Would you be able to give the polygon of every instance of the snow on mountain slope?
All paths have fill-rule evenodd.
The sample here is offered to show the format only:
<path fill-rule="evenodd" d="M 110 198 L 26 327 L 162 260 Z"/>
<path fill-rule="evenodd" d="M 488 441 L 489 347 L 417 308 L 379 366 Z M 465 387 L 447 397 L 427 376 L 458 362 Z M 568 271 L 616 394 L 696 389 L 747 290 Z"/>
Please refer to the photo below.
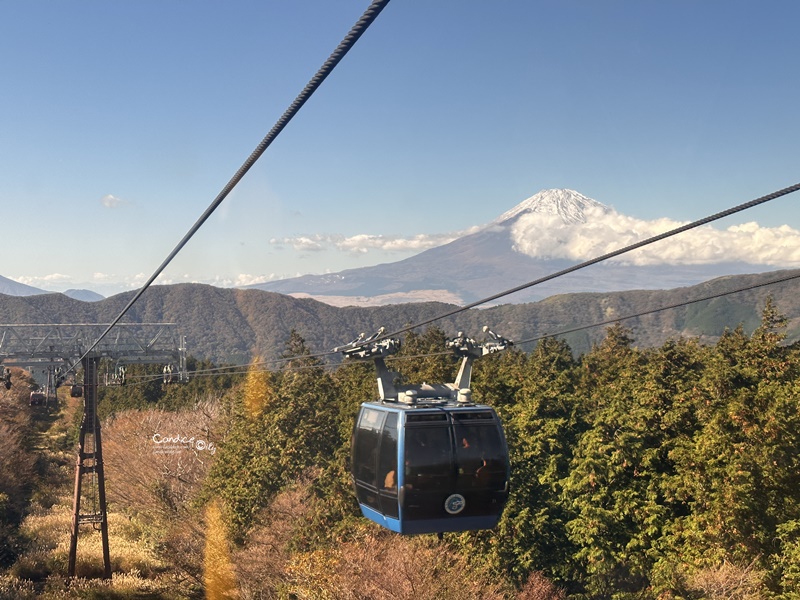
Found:
<path fill-rule="evenodd" d="M 520 203 L 494 220 L 492 224 L 505 224 L 509 221 L 514 220 L 525 214 L 536 213 L 558 215 L 564 222 L 569 224 L 586 222 L 586 213 L 592 210 L 597 210 L 608 213 L 609 208 L 605 205 L 583 195 L 576 191 L 567 189 L 553 189 L 551 190 L 543 190 Z"/>

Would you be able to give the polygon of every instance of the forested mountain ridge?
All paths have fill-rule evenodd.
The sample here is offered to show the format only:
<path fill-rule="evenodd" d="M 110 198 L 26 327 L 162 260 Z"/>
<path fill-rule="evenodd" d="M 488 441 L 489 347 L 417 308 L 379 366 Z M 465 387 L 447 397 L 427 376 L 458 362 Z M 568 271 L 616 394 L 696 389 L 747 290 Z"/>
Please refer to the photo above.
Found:
<path fill-rule="evenodd" d="M 299 299 L 271 292 L 218 288 L 198 283 L 150 287 L 129 312 L 124 322 L 173 322 L 187 338 L 189 354 L 218 362 L 245 362 L 256 355 L 271 359 L 279 355 L 291 331 L 295 329 L 315 352 L 330 350 L 353 339 L 359 332 L 375 332 L 382 326 L 392 330 L 446 313 L 456 306 L 439 303 L 398 304 L 375 307 L 335 307 L 310 299 Z M 646 290 L 605 293 L 564 294 L 529 304 L 508 304 L 485 309 L 473 309 L 436 322 L 448 335 L 461 331 L 475 336 L 485 324 L 510 339 L 521 341 L 654 310 L 748 286 L 758 285 L 783 277 L 800 274 L 800 270 L 718 278 L 695 286 L 665 290 Z M 788 318 L 787 340 L 800 339 L 800 301 L 796 292 L 797 284 L 792 280 L 625 320 L 640 347 L 654 347 L 679 336 L 696 337 L 705 342 L 715 342 L 726 329 L 742 324 L 748 332 L 756 327 L 767 296 L 772 296 L 779 311 Z M 0 295 L 0 323 L 109 323 L 131 299 L 132 292 L 95 302 L 84 302 L 59 294 L 18 297 Z M 603 326 L 566 334 L 564 338 L 576 354 L 583 354 L 604 337 Z"/>
<path fill-rule="evenodd" d="M 714 344 L 686 338 L 643 349 L 625 326 L 604 327 L 603 339 L 578 359 L 566 342 L 547 338 L 528 353 L 514 347 L 476 361 L 471 388 L 477 401 L 493 405 L 503 419 L 511 464 L 510 498 L 496 530 L 434 536 L 397 536 L 360 517 L 346 466 L 353 422 L 360 403 L 375 393 L 374 369 L 357 361 L 328 369 L 295 332 L 281 348 L 289 360 L 270 370 L 255 362 L 247 374 L 196 376 L 183 386 L 163 385 L 158 377 L 142 385 L 107 386 L 100 396 L 110 513 L 112 581 L 95 580 L 101 560 L 97 534 L 81 535 L 78 581 L 65 580 L 66 544 L 72 497 L 69 491 L 77 400 L 64 385 L 58 418 L 26 403 L 27 380 L 16 371 L 12 388 L 0 390 L 0 429 L 7 447 L 0 463 L 0 550 L 0 598 L 253 598 L 388 598 L 519 600 L 795 599 L 800 591 L 800 410 L 800 346 L 785 344 L 785 320 L 772 301 L 766 300 L 757 327 L 748 335 L 742 326 L 727 330 Z M 393 365 L 407 382 L 452 381 L 459 364 L 456 357 L 440 352 L 447 336 L 433 326 L 422 333 L 409 332 Z M 33 427 L 51 424 L 41 439 L 49 453 L 38 460 L 24 447 Z M 162 453 L 159 439 L 167 436 L 181 446 Z"/>

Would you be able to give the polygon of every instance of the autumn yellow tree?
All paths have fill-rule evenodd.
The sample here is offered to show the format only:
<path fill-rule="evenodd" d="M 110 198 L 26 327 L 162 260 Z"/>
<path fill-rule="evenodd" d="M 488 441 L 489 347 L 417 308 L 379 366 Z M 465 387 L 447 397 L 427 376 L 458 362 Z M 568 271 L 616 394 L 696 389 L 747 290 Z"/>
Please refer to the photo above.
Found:
<path fill-rule="evenodd" d="M 246 416 L 252 421 L 262 414 L 266 407 L 270 405 L 274 399 L 274 392 L 270 372 L 266 370 L 257 368 L 263 362 L 261 358 L 257 357 L 251 363 L 244 386 L 243 402 Z"/>
<path fill-rule="evenodd" d="M 203 578 L 206 596 L 207 600 L 229 600 L 239 598 L 238 588 L 236 582 L 225 523 L 218 501 L 214 500 L 207 507 L 205 512 L 206 530 L 206 537 L 204 555 L 204 574 Z"/>

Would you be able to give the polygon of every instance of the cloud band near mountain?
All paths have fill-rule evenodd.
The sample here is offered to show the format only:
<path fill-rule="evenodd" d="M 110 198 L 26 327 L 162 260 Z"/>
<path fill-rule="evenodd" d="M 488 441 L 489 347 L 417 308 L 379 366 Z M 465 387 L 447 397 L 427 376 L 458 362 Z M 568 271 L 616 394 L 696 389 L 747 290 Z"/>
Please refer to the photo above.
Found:
<path fill-rule="evenodd" d="M 462 236 L 476 231 L 478 227 L 467 230 L 453 233 L 437 234 L 418 234 L 411 236 L 399 236 L 364 234 L 359 234 L 351 236 L 319 234 L 271 239 L 270 243 L 277 247 L 290 247 L 299 252 L 319 252 L 329 250 L 336 250 L 352 253 L 366 253 L 370 251 L 396 252 L 401 253 L 418 252 L 448 243 Z"/>
<path fill-rule="evenodd" d="M 778 266 L 797 266 L 800 261 L 800 231 L 785 225 L 773 228 L 759 226 L 755 221 L 721 230 L 706 226 L 691 230 L 619 257 L 616 261 L 639 266 L 665 264 L 710 264 L 726 262 L 740 262 Z M 511 238 L 516 250 L 531 257 L 542 258 L 557 258 L 581 261 L 600 256 L 687 224 L 665 218 L 649 221 L 638 219 L 620 214 L 612 210 L 604 211 L 593 209 L 586 213 L 586 223 L 566 224 L 556 215 L 536 213 L 520 216 L 511 229 Z"/>

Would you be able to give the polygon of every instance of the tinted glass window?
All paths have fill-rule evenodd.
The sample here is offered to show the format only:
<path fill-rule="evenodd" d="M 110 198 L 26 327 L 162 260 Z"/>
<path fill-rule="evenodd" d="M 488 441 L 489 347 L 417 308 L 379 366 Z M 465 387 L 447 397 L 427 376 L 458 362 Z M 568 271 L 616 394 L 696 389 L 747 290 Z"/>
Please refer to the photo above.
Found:
<path fill-rule="evenodd" d="M 398 432 L 397 428 L 398 418 L 397 413 L 387 413 L 381 439 L 378 461 L 378 482 L 381 487 L 379 492 L 380 502 L 380 511 L 385 515 L 396 518 L 399 516 L 398 497 L 398 478 L 397 474 L 398 462 L 397 452 L 398 444 Z"/>
<path fill-rule="evenodd" d="M 379 483 L 385 490 L 393 490 L 396 495 L 397 490 L 397 475 L 396 471 L 397 467 L 397 427 L 398 415 L 395 413 L 387 413 L 379 453 L 378 467 Z"/>
<path fill-rule="evenodd" d="M 490 411 L 465 411 L 461 412 L 453 412 L 454 419 L 457 421 L 491 421 L 495 420 L 494 414 Z"/>
<path fill-rule="evenodd" d="M 450 429 L 445 426 L 434 426 L 432 427 L 406 427 L 405 434 L 405 465 L 406 473 L 405 478 L 406 484 L 417 490 L 441 490 L 446 489 L 450 486 L 454 471 L 452 463 Z"/>
<path fill-rule="evenodd" d="M 459 481 L 459 487 L 490 489 L 504 489 L 506 481 L 508 464 L 507 450 L 502 438 L 499 427 L 494 423 L 481 423 L 477 421 L 461 421 L 456 423 L 454 428 L 456 439 L 456 458 Z"/>
<path fill-rule="evenodd" d="M 426 413 L 408 414 L 406 418 L 406 422 L 411 423 L 439 421 L 440 422 L 447 422 L 447 415 L 442 412 L 437 412 L 435 413 Z"/>
<path fill-rule="evenodd" d="M 362 408 L 358 423 L 354 433 L 352 463 L 353 475 L 355 479 L 373 486 L 377 486 L 377 462 L 381 428 L 383 424 L 385 413 L 370 408 Z"/>

